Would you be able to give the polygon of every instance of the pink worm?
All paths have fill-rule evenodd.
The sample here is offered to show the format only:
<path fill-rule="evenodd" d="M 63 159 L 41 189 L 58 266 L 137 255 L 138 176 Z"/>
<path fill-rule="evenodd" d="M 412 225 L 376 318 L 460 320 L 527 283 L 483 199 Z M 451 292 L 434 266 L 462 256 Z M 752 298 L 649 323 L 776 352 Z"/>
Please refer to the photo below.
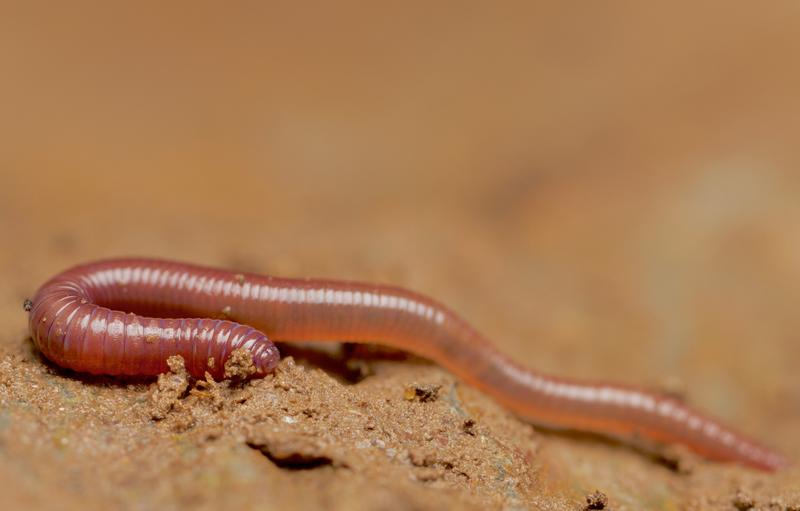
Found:
<path fill-rule="evenodd" d="M 81 372 L 117 375 L 154 375 L 167 371 L 166 358 L 181 354 L 191 375 L 201 378 L 205 371 L 220 379 L 227 356 L 237 348 L 247 348 L 252 354 L 257 376 L 269 374 L 279 362 L 279 352 L 267 336 L 281 340 L 376 341 L 432 359 L 527 420 L 552 427 L 587 431 L 617 437 L 681 444 L 712 460 L 739 462 L 770 471 L 789 464 L 786 459 L 736 431 L 670 397 L 632 386 L 601 382 L 589 382 L 545 375 L 519 365 L 499 352 L 489 341 L 449 309 L 422 295 L 396 287 L 328 280 L 288 279 L 238 273 L 180 263 L 146 259 L 123 259 L 92 263 L 69 269 L 46 282 L 28 305 L 31 337 L 45 356 L 57 364 Z"/>

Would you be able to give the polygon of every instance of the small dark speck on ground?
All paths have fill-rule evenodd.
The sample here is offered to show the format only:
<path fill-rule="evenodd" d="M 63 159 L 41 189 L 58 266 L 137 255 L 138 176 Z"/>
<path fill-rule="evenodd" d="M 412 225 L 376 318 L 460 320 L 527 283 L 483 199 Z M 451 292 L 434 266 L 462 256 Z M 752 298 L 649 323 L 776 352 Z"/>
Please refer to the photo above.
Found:
<path fill-rule="evenodd" d="M 475 436 L 476 434 L 475 428 L 476 424 L 476 422 L 472 419 L 468 419 L 463 422 L 462 427 L 463 432 L 471 436 Z"/>
<path fill-rule="evenodd" d="M 596 491 L 586 496 L 586 501 L 587 503 L 584 509 L 587 510 L 603 510 L 607 509 L 608 499 L 606 495 L 602 492 L 598 490 L 594 490 Z"/>
<path fill-rule="evenodd" d="M 405 387 L 404 394 L 404 399 L 408 401 L 431 402 L 435 401 L 438 397 L 441 385 L 433 384 L 421 384 L 413 383 Z"/>

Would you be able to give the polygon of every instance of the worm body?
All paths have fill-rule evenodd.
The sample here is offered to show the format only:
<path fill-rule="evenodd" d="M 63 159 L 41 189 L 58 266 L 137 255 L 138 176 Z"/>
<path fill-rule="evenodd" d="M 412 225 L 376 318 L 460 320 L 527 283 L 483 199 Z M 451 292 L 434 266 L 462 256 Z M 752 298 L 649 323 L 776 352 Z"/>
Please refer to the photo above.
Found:
<path fill-rule="evenodd" d="M 61 366 L 88 373 L 119 375 L 155 375 L 167 370 L 166 359 L 172 355 L 182 355 L 191 374 L 201 378 L 206 370 L 219 379 L 230 352 L 243 347 L 252 353 L 257 377 L 270 373 L 278 363 L 279 353 L 269 338 L 283 341 L 312 340 L 375 342 L 402 349 L 433 360 L 527 420 L 552 427 L 580 430 L 619 437 L 645 439 L 663 443 L 681 443 L 708 459 L 738 462 L 770 471 L 787 464 L 786 459 L 670 396 L 619 384 L 581 381 L 542 374 L 519 365 L 502 354 L 484 337 L 449 309 L 422 295 L 396 287 L 328 280 L 277 278 L 149 259 L 122 259 L 85 264 L 63 272 L 42 286 L 28 307 L 32 339 L 46 357 Z"/>

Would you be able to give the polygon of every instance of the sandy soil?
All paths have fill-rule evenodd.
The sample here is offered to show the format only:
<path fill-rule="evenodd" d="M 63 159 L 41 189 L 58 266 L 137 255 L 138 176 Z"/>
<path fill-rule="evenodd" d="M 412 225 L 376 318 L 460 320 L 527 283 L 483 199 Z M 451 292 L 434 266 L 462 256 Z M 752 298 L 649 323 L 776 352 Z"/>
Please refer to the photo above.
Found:
<path fill-rule="evenodd" d="M 108 256 L 150 255 L 273 274 L 374 280 L 411 287 L 448 303 L 515 358 L 547 372 L 638 383 L 672 390 L 800 461 L 800 341 L 800 180 L 798 151 L 800 22 L 794 2 L 774 2 L 764 11 L 710 4 L 659 9 L 618 4 L 513 8 L 407 6 L 401 10 L 347 5 L 307 10 L 273 6 L 141 5 L 116 11 L 102 4 L 8 7 L 0 19 L 0 233 L 0 278 L 0 489 L 4 509 L 429 509 L 800 510 L 800 468 L 771 475 L 679 455 L 677 468 L 623 445 L 594 438 L 545 431 L 520 421 L 437 366 L 399 353 L 351 347 L 281 346 L 286 357 L 273 377 L 247 383 L 188 381 L 178 364 L 158 381 L 124 381 L 69 373 L 42 361 L 29 339 L 22 303 L 48 276 L 73 264 Z"/>

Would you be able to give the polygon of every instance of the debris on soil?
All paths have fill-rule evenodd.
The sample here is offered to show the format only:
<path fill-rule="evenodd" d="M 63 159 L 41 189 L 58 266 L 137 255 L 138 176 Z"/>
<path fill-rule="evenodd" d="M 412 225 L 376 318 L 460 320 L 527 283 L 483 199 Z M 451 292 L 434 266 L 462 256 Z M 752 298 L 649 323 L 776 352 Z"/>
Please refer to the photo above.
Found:
<path fill-rule="evenodd" d="M 465 434 L 472 436 L 476 436 L 476 429 L 475 431 L 476 422 L 472 419 L 466 419 L 462 424 L 462 429 Z"/>
<path fill-rule="evenodd" d="M 151 408 L 150 413 L 151 418 L 155 420 L 161 420 L 165 418 L 171 410 L 180 405 L 180 398 L 184 396 L 189 386 L 189 379 L 184 360 L 181 356 L 177 355 L 168 358 L 167 363 L 170 371 L 159 375 L 156 383 L 150 395 Z"/>
<path fill-rule="evenodd" d="M 755 507 L 756 503 L 753 497 L 741 489 L 739 489 L 736 494 L 732 500 L 732 503 L 738 511 L 747 511 Z"/>
<path fill-rule="evenodd" d="M 408 458 L 413 467 L 418 467 L 414 474 L 415 479 L 422 482 L 429 482 L 443 480 L 451 473 L 466 480 L 470 479 L 468 474 L 456 468 L 455 460 L 444 457 L 439 453 L 434 450 L 420 449 L 411 449 L 408 453 Z"/>
<path fill-rule="evenodd" d="M 404 394 L 404 399 L 408 401 L 431 402 L 435 401 L 438 397 L 441 385 L 435 384 L 421 384 L 413 383 L 405 387 Z"/>
<path fill-rule="evenodd" d="M 236 378 L 237 379 L 246 379 L 255 373 L 256 369 L 253 360 L 252 354 L 247 348 L 238 348 L 231 353 L 224 365 L 224 377 L 228 379 Z"/>
<path fill-rule="evenodd" d="M 587 503 L 584 509 L 587 510 L 603 510 L 607 509 L 608 499 L 606 495 L 602 492 L 596 489 L 594 492 L 586 496 L 586 501 Z"/>
<path fill-rule="evenodd" d="M 220 410 L 222 409 L 225 403 L 225 399 L 222 395 L 220 384 L 214 381 L 213 377 L 206 371 L 204 380 L 199 380 L 195 383 L 195 387 L 189 391 L 190 395 L 194 396 L 200 399 L 205 400 L 211 404 L 213 409 Z"/>

